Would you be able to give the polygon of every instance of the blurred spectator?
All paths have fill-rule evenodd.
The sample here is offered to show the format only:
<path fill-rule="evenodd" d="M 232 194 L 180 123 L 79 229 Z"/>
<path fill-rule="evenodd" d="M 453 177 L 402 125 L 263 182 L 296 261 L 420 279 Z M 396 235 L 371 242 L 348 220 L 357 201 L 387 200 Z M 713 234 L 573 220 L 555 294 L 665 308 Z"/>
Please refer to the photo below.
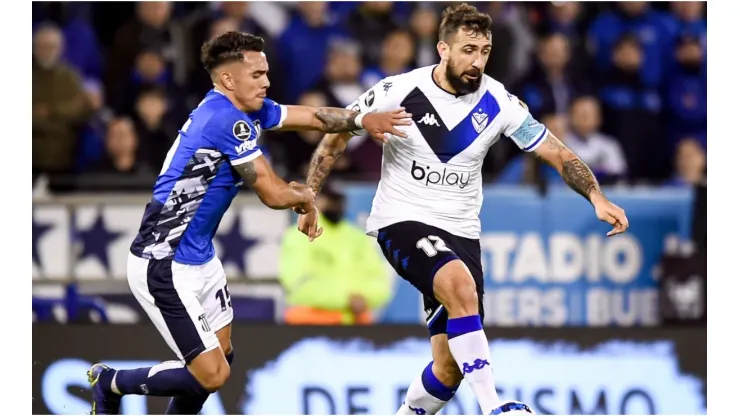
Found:
<path fill-rule="evenodd" d="M 675 1 L 671 3 L 671 14 L 665 17 L 665 22 L 668 28 L 668 32 L 674 39 L 687 36 L 699 39 L 702 46 L 703 51 L 706 52 L 706 35 L 707 29 L 705 13 L 706 6 L 706 2 L 700 1 Z"/>
<path fill-rule="evenodd" d="M 326 68 L 324 72 L 324 76 L 315 87 L 314 89 L 323 93 L 328 99 L 328 105 L 334 107 L 345 107 L 357 99 L 365 90 L 359 80 L 361 68 L 360 53 L 358 45 L 352 42 L 344 41 L 332 42 Z"/>
<path fill-rule="evenodd" d="M 545 10 L 545 14 L 538 30 L 540 34 L 555 33 L 559 33 L 567 38 L 570 46 L 571 54 L 570 70 L 581 76 L 587 73 L 590 67 L 589 62 L 589 54 L 583 33 L 585 32 L 582 16 L 583 3 L 575 1 L 567 1 L 563 2 L 548 2 Z"/>
<path fill-rule="evenodd" d="M 414 50 L 415 50 L 413 38 L 409 32 L 401 30 L 397 30 L 389 34 L 384 40 L 382 44 L 381 57 L 378 66 L 372 66 L 366 69 L 361 76 L 361 83 L 367 90 L 384 78 L 406 72 L 412 69 L 411 65 L 414 58 Z"/>
<path fill-rule="evenodd" d="M 63 39 L 61 31 L 54 25 L 43 25 L 37 29 L 33 39 L 32 87 L 32 163 L 34 172 L 70 172 L 74 167 L 80 129 L 90 115 L 91 108 L 83 89 L 81 79 L 75 71 L 60 61 L 63 48 Z"/>
<path fill-rule="evenodd" d="M 279 279 L 285 291 L 288 305 L 284 323 L 296 325 L 353 325 L 372 324 L 373 312 L 382 307 L 389 301 L 392 294 L 392 283 L 391 276 L 374 241 L 366 236 L 364 230 L 345 220 L 345 196 L 328 183 L 317 199 L 317 206 L 320 211 L 319 226 L 323 228 L 323 234 L 312 242 L 295 227 L 290 227 L 284 235 L 279 263 Z"/>
<path fill-rule="evenodd" d="M 675 154 L 675 170 L 673 175 L 670 180 L 665 183 L 666 186 L 673 186 L 682 187 L 695 185 L 704 179 L 706 172 L 706 153 L 698 141 L 690 137 L 683 139 L 678 143 Z"/>
<path fill-rule="evenodd" d="M 641 48 L 644 52 L 644 57 L 640 65 L 640 74 L 645 85 L 655 87 L 659 85 L 670 57 L 670 40 L 661 13 L 653 10 L 649 2 L 639 1 L 626 1 L 617 3 L 616 10 L 607 12 L 600 16 L 590 27 L 589 35 L 595 58 L 596 69 L 602 74 L 608 72 L 612 66 L 611 56 L 615 43 L 628 34 L 633 34 L 640 43 Z"/>
<path fill-rule="evenodd" d="M 182 113 L 188 110 L 181 109 L 184 104 L 185 96 L 173 81 L 171 73 L 164 59 L 163 55 L 159 51 L 147 48 L 142 50 L 137 56 L 132 69 L 127 80 L 120 83 L 117 96 L 116 110 L 120 113 L 130 114 L 134 111 L 135 101 L 142 91 L 155 87 L 162 89 L 167 94 L 168 98 L 171 102 L 181 104 L 174 110 Z"/>
<path fill-rule="evenodd" d="M 387 35 L 392 32 L 401 28 L 393 16 L 394 2 L 388 1 L 366 1 L 361 3 L 357 9 L 349 16 L 347 23 L 347 27 L 352 36 L 362 43 L 363 59 L 363 64 L 368 65 L 378 63 L 381 59 L 383 42 Z"/>
<path fill-rule="evenodd" d="M 571 56 L 570 46 L 566 37 L 561 34 L 555 33 L 543 37 L 539 44 L 537 57 L 538 61 L 529 74 L 516 89 L 518 97 L 527 104 L 535 117 L 550 113 L 567 114 L 571 98 L 589 91 L 588 87 L 581 77 L 577 77 L 568 70 Z"/>
<path fill-rule="evenodd" d="M 564 137 L 565 144 L 588 165 L 600 181 L 606 184 L 626 175 L 627 165 L 619 142 L 615 139 L 600 132 L 601 120 L 601 113 L 599 101 L 593 97 L 580 97 L 573 102 L 570 113 L 570 130 Z"/>
<path fill-rule="evenodd" d="M 158 51 L 171 73 L 172 80 L 179 85 L 184 85 L 187 75 L 188 50 L 185 46 L 186 39 L 181 25 L 171 19 L 172 8 L 174 3 L 156 1 L 136 2 L 136 15 L 120 27 L 116 33 L 112 47 L 108 55 L 109 67 L 109 86 L 113 87 L 122 79 L 126 79 L 131 69 L 144 50 Z"/>
<path fill-rule="evenodd" d="M 628 164 L 627 170 L 631 179 L 655 179 L 664 174 L 669 161 L 662 157 L 661 151 L 664 145 L 663 127 L 661 122 L 662 100 L 657 90 L 644 82 L 639 72 L 645 55 L 637 38 L 631 35 L 626 35 L 613 46 L 613 69 L 601 79 L 603 83 L 598 94 L 604 109 L 604 132 L 617 138 L 624 149 Z"/>
<path fill-rule="evenodd" d="M 100 79 L 102 75 L 102 57 L 97 35 L 90 23 L 90 14 L 91 4 L 83 2 L 34 2 L 33 7 L 33 15 L 34 24 L 50 20 L 59 25 L 62 31 L 65 45 L 74 45 L 74 47 L 65 47 L 63 51 L 63 60 L 75 69 L 84 78 Z"/>
<path fill-rule="evenodd" d="M 162 89 L 151 89 L 142 92 L 137 99 L 135 109 L 135 125 L 140 145 L 137 153 L 139 161 L 154 171 L 159 171 L 166 156 L 175 139 L 178 129 L 166 116 L 168 112 L 168 101 Z"/>
<path fill-rule="evenodd" d="M 102 157 L 105 147 L 105 139 L 108 125 L 114 117 L 114 113 L 107 105 L 105 101 L 105 93 L 101 82 L 89 80 L 84 83 L 84 89 L 93 112 L 90 118 L 84 127 L 80 136 L 80 144 L 78 150 L 77 171 L 83 171 L 88 167 L 97 163 Z"/>
<path fill-rule="evenodd" d="M 327 12 L 327 4 L 323 2 L 306 1 L 308 2 L 299 2 L 296 6 L 298 12 L 294 17 L 278 42 L 279 65 L 284 76 L 283 81 L 285 85 L 283 96 L 283 102 L 294 102 L 299 95 L 317 83 L 321 78 L 326 62 L 330 40 L 345 36 L 344 32 L 336 22 L 332 21 Z"/>
<path fill-rule="evenodd" d="M 514 34 L 509 25 L 505 20 L 504 15 L 506 4 L 502 2 L 490 2 L 486 11 L 489 13 L 492 19 L 491 30 L 492 46 L 488 62 L 485 69 L 485 73 L 507 86 L 512 79 L 512 66 L 514 42 Z"/>
<path fill-rule="evenodd" d="M 675 58 L 678 64 L 677 68 L 668 79 L 667 85 L 666 104 L 670 122 L 666 129 L 670 132 L 670 147 L 681 137 L 701 135 L 706 133 L 707 127 L 707 82 L 706 73 L 703 69 L 704 56 L 699 39 L 687 36 L 679 39 L 675 53 Z"/>
<path fill-rule="evenodd" d="M 416 47 L 415 56 L 415 67 L 421 67 L 439 63 L 439 55 L 437 51 L 439 15 L 432 5 L 425 3 L 418 3 L 411 17 L 410 24 L 410 28 L 415 38 Z"/>
<path fill-rule="evenodd" d="M 509 83 L 515 83 L 519 81 L 523 75 L 527 74 L 531 67 L 531 57 L 532 53 L 536 48 L 537 40 L 528 19 L 529 14 L 528 7 L 521 4 L 510 2 L 488 2 L 493 7 L 501 6 L 500 12 L 497 16 L 497 20 L 503 21 L 510 30 L 512 35 L 511 56 L 509 74 Z"/>
<path fill-rule="evenodd" d="M 117 118 L 109 124 L 106 140 L 106 153 L 100 163 L 92 169 L 93 172 L 105 175 L 111 177 L 118 175 L 136 174 L 148 171 L 147 167 L 138 161 L 137 154 L 137 150 L 139 143 L 134 127 L 133 122 L 127 118 Z"/>

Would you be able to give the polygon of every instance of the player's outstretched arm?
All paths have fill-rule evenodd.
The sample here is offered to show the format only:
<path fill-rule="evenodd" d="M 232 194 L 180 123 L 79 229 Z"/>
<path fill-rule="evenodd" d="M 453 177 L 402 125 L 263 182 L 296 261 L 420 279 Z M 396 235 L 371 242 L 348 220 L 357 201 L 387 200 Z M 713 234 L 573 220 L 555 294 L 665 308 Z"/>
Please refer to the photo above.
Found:
<path fill-rule="evenodd" d="M 351 139 L 352 135 L 348 133 L 338 133 L 336 134 L 326 134 L 318 146 L 311 159 L 306 184 L 315 194 L 319 193 L 334 165 L 345 150 L 348 142 Z M 322 235 L 323 229 L 318 226 L 318 210 L 307 211 L 307 215 L 300 215 L 298 219 L 298 229 L 309 237 L 309 242 Z"/>
<path fill-rule="evenodd" d="M 309 212 L 314 210 L 314 203 L 315 193 L 308 186 L 292 182 L 288 184 L 276 174 L 265 157 L 261 155 L 254 159 L 233 166 L 239 173 L 246 184 L 250 186 L 255 191 L 262 202 L 267 206 L 273 209 L 285 209 L 294 207 L 300 212 Z"/>
<path fill-rule="evenodd" d="M 316 130 L 328 133 L 340 133 L 365 129 L 370 135 L 379 140 L 384 141 L 386 132 L 401 137 L 408 137 L 404 133 L 396 129 L 397 126 L 411 125 L 411 115 L 405 112 L 403 108 L 390 112 L 374 113 L 369 112 L 363 113 L 347 109 L 328 107 L 286 106 L 287 114 L 279 130 Z"/>
<path fill-rule="evenodd" d="M 318 195 L 335 164 L 346 149 L 348 141 L 351 139 L 352 135 L 348 133 L 339 133 L 335 134 L 328 134 L 324 136 L 314 152 L 310 161 L 306 184 Z"/>
<path fill-rule="evenodd" d="M 591 202 L 595 209 L 598 218 L 610 224 L 614 227 L 607 235 L 609 236 L 622 233 L 628 228 L 628 221 L 624 210 L 612 203 L 603 195 L 597 180 L 588 166 L 555 136 L 548 132 L 548 136 L 543 143 L 534 150 L 535 155 L 556 169 L 564 180 L 571 188 Z"/>

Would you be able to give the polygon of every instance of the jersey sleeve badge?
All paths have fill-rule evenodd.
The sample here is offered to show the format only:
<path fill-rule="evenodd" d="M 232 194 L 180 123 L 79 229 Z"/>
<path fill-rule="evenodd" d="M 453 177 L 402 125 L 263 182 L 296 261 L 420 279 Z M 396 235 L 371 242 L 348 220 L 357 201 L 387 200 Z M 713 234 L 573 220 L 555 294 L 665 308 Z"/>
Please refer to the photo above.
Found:
<path fill-rule="evenodd" d="M 237 120 L 233 126 L 232 132 L 235 138 L 240 140 L 245 141 L 249 140 L 252 134 L 252 129 L 246 121 L 242 120 Z"/>

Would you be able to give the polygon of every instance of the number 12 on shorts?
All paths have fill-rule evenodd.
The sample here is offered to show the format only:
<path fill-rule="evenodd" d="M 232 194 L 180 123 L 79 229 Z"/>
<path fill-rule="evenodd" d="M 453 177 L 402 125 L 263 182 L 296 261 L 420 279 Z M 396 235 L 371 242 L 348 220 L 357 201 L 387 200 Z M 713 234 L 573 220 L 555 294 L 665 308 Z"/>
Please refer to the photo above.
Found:
<path fill-rule="evenodd" d="M 428 257 L 432 257 L 436 255 L 440 252 L 451 251 L 446 245 L 444 241 L 438 236 L 430 235 L 430 236 L 419 239 L 416 244 L 416 247 L 424 251 Z"/>
<path fill-rule="evenodd" d="M 227 285 L 224 285 L 223 289 L 219 289 L 214 296 L 220 301 L 222 311 L 225 311 L 227 309 L 227 305 L 230 309 L 232 307 L 232 303 L 230 299 L 230 296 Z"/>

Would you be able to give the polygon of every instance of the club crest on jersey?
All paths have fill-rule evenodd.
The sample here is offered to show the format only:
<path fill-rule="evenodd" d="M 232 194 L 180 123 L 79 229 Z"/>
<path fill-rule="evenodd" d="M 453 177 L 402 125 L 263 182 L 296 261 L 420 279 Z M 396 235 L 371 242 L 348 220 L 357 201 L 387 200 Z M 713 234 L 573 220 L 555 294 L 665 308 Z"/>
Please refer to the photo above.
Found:
<path fill-rule="evenodd" d="M 487 114 L 483 113 L 480 108 L 477 113 L 473 113 L 472 116 L 471 121 L 476 132 L 480 134 L 488 125 L 489 118 Z"/>
<path fill-rule="evenodd" d="M 250 126 L 246 121 L 242 120 L 238 120 L 233 126 L 232 132 L 235 137 L 240 140 L 245 141 L 249 140 L 252 134 L 252 130 Z"/>

